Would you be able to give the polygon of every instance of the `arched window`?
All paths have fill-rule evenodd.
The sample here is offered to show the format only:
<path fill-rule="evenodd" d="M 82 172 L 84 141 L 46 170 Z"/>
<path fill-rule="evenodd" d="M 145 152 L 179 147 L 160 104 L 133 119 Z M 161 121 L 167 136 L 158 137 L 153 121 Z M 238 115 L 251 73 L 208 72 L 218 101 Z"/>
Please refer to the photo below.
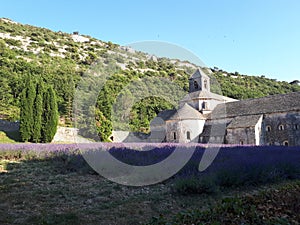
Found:
<path fill-rule="evenodd" d="M 187 140 L 190 140 L 191 138 L 190 131 L 187 131 L 186 136 L 187 136 Z"/>
<path fill-rule="evenodd" d="M 288 141 L 284 141 L 283 144 L 283 146 L 289 146 L 289 145 Z"/>
<path fill-rule="evenodd" d="M 269 126 L 266 126 L 266 131 L 269 132 L 271 131 L 271 126 L 267 125 Z"/>
<path fill-rule="evenodd" d="M 282 125 L 279 125 L 278 129 L 281 131 L 285 130 L 284 129 L 284 125 L 280 124 Z"/>
<path fill-rule="evenodd" d="M 194 88 L 197 89 L 198 89 L 199 85 L 198 85 L 197 81 L 194 81 Z"/>
<path fill-rule="evenodd" d="M 176 132 L 173 132 L 173 139 L 176 140 Z"/>
<path fill-rule="evenodd" d="M 240 140 L 240 145 L 244 145 L 244 141 L 242 140 Z"/>

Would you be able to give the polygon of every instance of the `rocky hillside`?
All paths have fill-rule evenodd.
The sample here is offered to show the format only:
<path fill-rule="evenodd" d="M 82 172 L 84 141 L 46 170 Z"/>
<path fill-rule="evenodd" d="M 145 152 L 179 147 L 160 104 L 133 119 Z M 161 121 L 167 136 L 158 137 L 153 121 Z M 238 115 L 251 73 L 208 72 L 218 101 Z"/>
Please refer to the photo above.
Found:
<path fill-rule="evenodd" d="M 75 32 L 71 34 L 60 32 L 54 32 L 48 29 L 21 24 L 2 17 L 0 21 L 0 109 L 0 119 L 17 120 L 19 116 L 19 97 L 24 85 L 24 77 L 28 75 L 34 79 L 41 78 L 46 82 L 53 85 L 58 97 L 59 112 L 61 117 L 61 123 L 72 126 L 72 104 L 74 91 L 80 78 L 95 60 L 102 65 L 114 65 L 118 71 L 113 77 L 103 93 L 100 93 L 98 102 L 99 116 L 103 129 L 102 133 L 111 133 L 110 117 L 111 107 L 117 95 L 125 85 L 136 79 L 157 76 L 166 78 L 180 86 L 183 90 L 187 91 L 188 78 L 197 66 L 193 64 L 174 59 L 161 58 L 109 42 L 105 42 L 92 37 Z M 296 81 L 291 83 L 285 82 L 280 82 L 261 76 L 252 76 L 242 75 L 237 72 L 229 73 L 217 68 L 202 68 L 209 74 L 213 75 L 220 84 L 221 90 L 215 89 L 216 93 L 222 91 L 224 95 L 239 99 L 259 97 L 271 94 L 300 91 L 300 87 Z M 149 122 L 161 109 L 173 107 L 161 98 L 150 98 L 136 104 L 132 110 L 131 126 L 134 131 L 148 131 Z"/>

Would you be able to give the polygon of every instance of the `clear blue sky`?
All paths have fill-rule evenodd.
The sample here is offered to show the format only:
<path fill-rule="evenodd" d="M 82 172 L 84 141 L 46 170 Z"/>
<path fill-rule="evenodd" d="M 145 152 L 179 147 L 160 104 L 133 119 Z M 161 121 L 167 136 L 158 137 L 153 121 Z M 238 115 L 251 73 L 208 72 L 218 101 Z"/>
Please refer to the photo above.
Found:
<path fill-rule="evenodd" d="M 105 41 L 110 41 L 122 45 L 138 41 L 151 40 L 166 41 L 180 46 L 191 51 L 203 61 L 207 66 L 212 67 L 216 66 L 230 72 L 238 71 L 243 74 L 254 75 L 264 75 L 270 78 L 288 81 L 300 79 L 300 0 L 254 0 L 250 1 L 232 0 L 186 0 L 182 1 L 156 0 L 147 1 L 85 0 L 78 1 L 74 0 L 2 0 L 0 6 L 0 17 L 7 17 L 18 22 L 44 27 L 57 31 L 71 32 L 75 31 L 92 36 Z"/>

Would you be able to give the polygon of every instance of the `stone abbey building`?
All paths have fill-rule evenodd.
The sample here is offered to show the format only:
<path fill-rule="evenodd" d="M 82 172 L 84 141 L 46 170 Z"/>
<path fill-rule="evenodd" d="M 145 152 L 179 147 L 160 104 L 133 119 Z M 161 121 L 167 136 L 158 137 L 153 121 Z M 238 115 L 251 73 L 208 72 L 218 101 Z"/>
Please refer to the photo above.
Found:
<path fill-rule="evenodd" d="M 178 109 L 162 111 L 151 123 L 151 133 L 150 138 L 152 142 L 189 142 L 212 143 L 264 145 L 269 145 L 300 146 L 300 92 L 295 92 L 287 94 L 273 95 L 261 98 L 242 100 L 240 101 L 210 92 L 210 78 L 199 68 L 189 79 L 189 92 L 187 96 L 180 101 Z"/>

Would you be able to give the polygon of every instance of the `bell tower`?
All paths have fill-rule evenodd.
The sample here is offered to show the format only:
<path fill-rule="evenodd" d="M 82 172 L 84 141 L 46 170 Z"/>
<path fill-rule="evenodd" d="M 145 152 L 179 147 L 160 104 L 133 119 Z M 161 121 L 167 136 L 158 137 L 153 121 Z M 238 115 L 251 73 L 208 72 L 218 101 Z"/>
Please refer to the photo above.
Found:
<path fill-rule="evenodd" d="M 199 91 L 206 91 L 210 92 L 210 79 L 199 67 L 189 79 L 189 93 Z"/>

